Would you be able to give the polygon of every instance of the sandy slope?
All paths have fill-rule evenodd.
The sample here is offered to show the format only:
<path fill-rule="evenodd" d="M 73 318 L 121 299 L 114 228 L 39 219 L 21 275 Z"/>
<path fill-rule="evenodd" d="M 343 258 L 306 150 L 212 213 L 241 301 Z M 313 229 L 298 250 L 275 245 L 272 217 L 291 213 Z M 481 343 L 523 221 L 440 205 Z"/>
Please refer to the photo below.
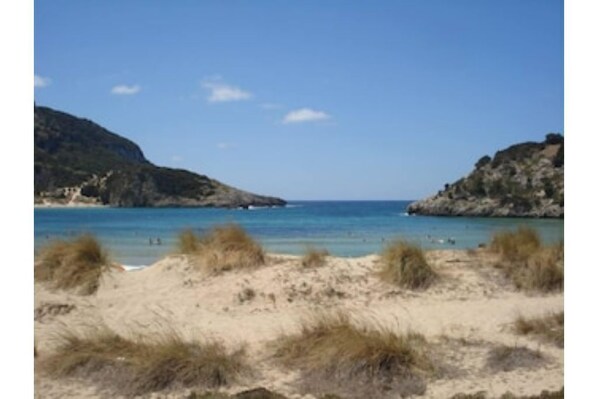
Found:
<path fill-rule="evenodd" d="M 302 397 L 294 383 L 297 374 L 276 367 L 269 358 L 268 342 L 285 332 L 294 331 L 300 318 L 312 310 L 338 308 L 350 310 L 358 319 L 373 320 L 401 331 L 413 330 L 421 333 L 437 347 L 447 373 L 442 377 L 429 380 L 425 398 L 447 398 L 458 392 L 487 391 L 490 397 L 499 396 L 508 390 L 516 394 L 538 394 L 542 389 L 557 390 L 563 385 L 563 349 L 513 334 L 511 324 L 517 316 L 539 316 L 551 311 L 561 311 L 564 305 L 562 294 L 527 294 L 516 291 L 493 266 L 490 255 L 477 251 L 431 251 L 427 256 L 441 276 L 440 281 L 425 292 L 415 292 L 399 289 L 381 281 L 377 276 L 377 255 L 358 258 L 329 258 L 326 266 L 310 269 L 301 268 L 299 257 L 271 255 L 265 267 L 250 271 L 229 272 L 216 276 L 202 276 L 184 256 L 168 257 L 143 270 L 131 272 L 113 272 L 105 277 L 97 294 L 87 297 L 61 292 L 51 292 L 41 285 L 35 287 L 36 320 L 35 325 L 36 346 L 40 357 L 52 350 L 54 334 L 61 329 L 83 329 L 102 323 L 122 334 L 138 333 L 147 334 L 173 327 L 188 337 L 200 335 L 222 339 L 229 345 L 246 343 L 250 356 L 259 369 L 259 376 L 241 386 L 230 387 L 226 392 L 261 386 L 291 397 Z M 484 365 L 489 350 L 499 344 L 518 345 L 540 350 L 547 360 L 542 366 L 503 372 L 491 372 Z M 102 393 L 81 381 L 55 381 L 36 374 L 36 397 L 51 398 L 80 397 L 102 397 Z M 155 394 L 149 397 L 183 397 L 188 391 Z"/>

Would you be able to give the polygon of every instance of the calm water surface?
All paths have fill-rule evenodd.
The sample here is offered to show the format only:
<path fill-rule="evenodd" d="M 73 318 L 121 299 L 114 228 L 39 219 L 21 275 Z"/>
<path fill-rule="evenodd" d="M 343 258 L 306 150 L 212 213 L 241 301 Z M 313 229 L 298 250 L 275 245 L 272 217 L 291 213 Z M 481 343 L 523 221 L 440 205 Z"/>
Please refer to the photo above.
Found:
<path fill-rule="evenodd" d="M 53 239 L 64 239 L 86 232 L 96 235 L 109 251 L 113 259 L 125 265 L 149 265 L 168 253 L 173 251 L 177 235 L 182 229 L 190 228 L 200 233 L 217 224 L 233 222 L 241 225 L 270 252 L 300 254 L 309 246 L 325 248 L 332 254 L 338 256 L 360 256 L 380 251 L 387 241 L 396 238 L 404 238 L 418 243 L 426 248 L 475 248 L 479 243 L 487 242 L 494 232 L 526 224 L 536 228 L 547 242 L 555 242 L 564 238 L 564 220 L 496 218 L 406 216 L 406 207 L 412 201 L 293 201 L 286 207 L 242 210 L 183 208 L 87 208 L 61 209 L 35 208 L 34 214 L 35 251 Z M 454 239 L 455 245 L 448 243 L 449 238 Z M 154 244 L 160 237 L 161 245 Z"/>

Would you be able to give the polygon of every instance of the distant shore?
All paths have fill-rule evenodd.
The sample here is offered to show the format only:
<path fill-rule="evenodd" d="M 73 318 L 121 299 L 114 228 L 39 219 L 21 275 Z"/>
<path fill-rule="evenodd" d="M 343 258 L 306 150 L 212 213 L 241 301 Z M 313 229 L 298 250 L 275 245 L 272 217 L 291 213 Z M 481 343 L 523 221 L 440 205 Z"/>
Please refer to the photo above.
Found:
<path fill-rule="evenodd" d="M 60 203 L 56 203 L 34 203 L 34 208 L 109 208 L 109 205 L 98 204 L 78 203 L 70 203 L 64 204 Z"/>

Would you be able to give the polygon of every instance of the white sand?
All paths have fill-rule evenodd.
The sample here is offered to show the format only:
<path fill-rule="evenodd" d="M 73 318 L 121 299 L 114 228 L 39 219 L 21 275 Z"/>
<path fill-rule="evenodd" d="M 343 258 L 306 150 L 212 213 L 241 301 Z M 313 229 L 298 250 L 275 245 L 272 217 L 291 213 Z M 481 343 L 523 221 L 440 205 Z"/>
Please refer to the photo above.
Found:
<path fill-rule="evenodd" d="M 249 271 L 234 271 L 215 276 L 205 276 L 192 266 L 187 258 L 180 256 L 168 257 L 143 270 L 127 272 L 113 272 L 105 276 L 97 294 L 87 297 L 61 292 L 51 292 L 41 285 L 36 285 L 35 302 L 38 317 L 35 323 L 36 344 L 40 358 L 53 349 L 54 334 L 62 329 L 83 329 L 102 323 L 121 334 L 137 333 L 150 334 L 168 326 L 175 328 L 187 337 L 201 336 L 218 338 L 231 346 L 246 342 L 250 357 L 259 367 L 260 377 L 226 389 L 230 393 L 261 386 L 291 397 L 300 397 L 294 382 L 297 374 L 278 367 L 269 360 L 268 343 L 282 333 L 295 331 L 301 317 L 313 310 L 338 308 L 350 310 L 358 319 L 373 320 L 401 331 L 412 330 L 421 333 L 440 348 L 447 365 L 459 371 L 458 375 L 429 380 L 425 398 L 448 398 L 458 392 L 473 393 L 484 389 L 490 397 L 497 397 L 508 391 L 520 395 L 539 394 L 543 389 L 556 390 L 563 386 L 563 349 L 531 338 L 514 335 L 511 325 L 518 316 L 542 316 L 548 312 L 564 310 L 563 294 L 528 294 L 516 291 L 493 266 L 490 255 L 471 251 L 432 251 L 427 256 L 442 278 L 425 292 L 399 289 L 381 281 L 376 274 L 377 256 L 357 258 L 328 258 L 327 266 L 311 269 L 302 268 L 298 256 L 270 256 L 267 266 Z M 524 346 L 541 351 L 548 361 L 539 367 L 502 372 L 490 372 L 484 365 L 489 349 L 500 344 Z M 104 397 L 84 381 L 54 380 L 36 374 L 36 398 Z M 183 397 L 187 391 L 147 397 Z M 242 300 L 245 290 L 254 290 L 254 299 Z M 72 310 L 55 304 L 74 305 Z"/>

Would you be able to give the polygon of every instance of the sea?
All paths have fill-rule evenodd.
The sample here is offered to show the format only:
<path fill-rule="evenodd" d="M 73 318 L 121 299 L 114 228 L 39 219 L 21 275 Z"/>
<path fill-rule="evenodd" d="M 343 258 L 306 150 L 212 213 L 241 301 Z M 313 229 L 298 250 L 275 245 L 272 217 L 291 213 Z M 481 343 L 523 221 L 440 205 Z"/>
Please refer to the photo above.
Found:
<path fill-rule="evenodd" d="M 535 228 L 546 243 L 554 243 L 564 239 L 564 219 L 453 217 L 415 216 L 407 214 L 406 209 L 410 201 L 291 201 L 286 207 L 258 207 L 246 209 L 188 208 L 34 208 L 34 250 L 37 255 L 42 247 L 57 239 L 67 240 L 83 233 L 89 233 L 98 238 L 113 260 L 130 268 L 146 266 L 175 251 L 177 236 L 182 230 L 191 229 L 200 234 L 219 224 L 235 223 L 241 225 L 271 253 L 303 254 L 307 248 L 325 249 L 334 256 L 356 257 L 379 252 L 392 240 L 404 239 L 428 249 L 461 249 L 474 248 L 489 241 L 495 232 L 515 229 L 522 224 Z"/>

